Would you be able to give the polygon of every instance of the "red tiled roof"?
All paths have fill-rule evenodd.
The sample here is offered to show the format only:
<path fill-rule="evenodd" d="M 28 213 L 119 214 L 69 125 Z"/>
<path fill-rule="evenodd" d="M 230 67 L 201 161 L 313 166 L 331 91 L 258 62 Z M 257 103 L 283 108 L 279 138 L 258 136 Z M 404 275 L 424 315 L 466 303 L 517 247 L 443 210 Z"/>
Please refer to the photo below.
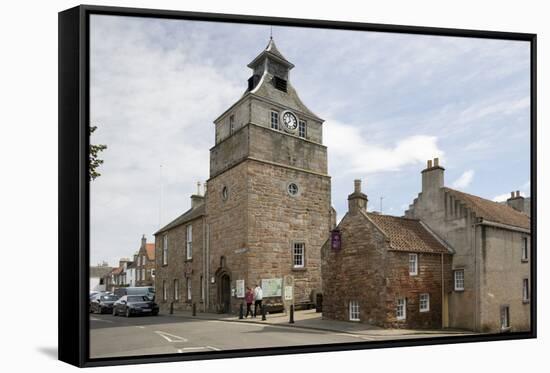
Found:
<path fill-rule="evenodd" d="M 415 219 L 370 213 L 366 213 L 367 217 L 389 238 L 391 248 L 394 250 L 412 252 L 418 252 L 437 253 L 450 254 L 449 250 L 430 232 L 422 224 L 419 220 Z"/>
<path fill-rule="evenodd" d="M 149 260 L 154 261 L 155 259 L 155 244 L 153 243 L 147 243 L 146 246 L 146 251 L 148 259 Z"/>
<path fill-rule="evenodd" d="M 118 268 L 114 268 L 112 271 L 112 274 L 115 275 L 117 275 L 123 272 L 123 267 L 116 267 Z"/>
<path fill-rule="evenodd" d="M 530 229 L 530 219 L 528 215 L 512 208 L 507 205 L 488 200 L 474 195 L 469 194 L 445 187 L 444 190 L 455 198 L 461 201 L 479 217 L 483 218 L 490 221 L 527 229 Z"/>

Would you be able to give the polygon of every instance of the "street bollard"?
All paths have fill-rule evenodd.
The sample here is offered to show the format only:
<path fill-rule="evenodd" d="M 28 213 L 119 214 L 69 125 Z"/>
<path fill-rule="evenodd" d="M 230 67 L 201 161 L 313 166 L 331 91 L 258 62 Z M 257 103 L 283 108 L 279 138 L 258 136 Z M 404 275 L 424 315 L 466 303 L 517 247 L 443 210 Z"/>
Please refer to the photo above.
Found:
<path fill-rule="evenodd" d="M 170 309 L 169 313 L 172 314 L 173 314 L 174 310 L 174 304 L 172 301 L 170 304 Z"/>
<path fill-rule="evenodd" d="M 294 305 L 290 305 L 290 318 L 289 323 L 292 324 L 294 323 Z"/>
<path fill-rule="evenodd" d="M 266 321 L 266 314 L 265 307 L 263 306 L 261 306 L 262 321 Z"/>
<path fill-rule="evenodd" d="M 243 303 L 240 304 L 239 315 L 239 319 L 243 319 L 244 318 L 244 314 Z"/>
<path fill-rule="evenodd" d="M 192 316 L 196 316 L 196 303 L 193 303 L 192 306 Z"/>

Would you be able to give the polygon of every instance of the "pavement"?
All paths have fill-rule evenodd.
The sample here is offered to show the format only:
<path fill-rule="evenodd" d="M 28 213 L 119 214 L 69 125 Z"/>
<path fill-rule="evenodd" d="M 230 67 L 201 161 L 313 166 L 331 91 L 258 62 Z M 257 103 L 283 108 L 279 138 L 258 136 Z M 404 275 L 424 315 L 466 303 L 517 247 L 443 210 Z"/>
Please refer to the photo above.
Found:
<path fill-rule="evenodd" d="M 198 313 L 195 317 L 189 312 L 177 312 L 172 315 L 162 314 L 156 316 L 118 317 L 108 314 L 90 314 L 90 358 L 183 353 L 201 353 L 224 350 L 279 347 L 389 340 L 412 338 L 432 338 L 436 337 L 473 334 L 469 332 L 452 330 L 422 330 L 384 329 L 367 324 L 341 321 L 323 320 L 322 315 L 314 310 L 295 311 L 295 323 L 290 325 L 288 315 L 282 314 L 268 314 L 266 320 L 262 321 L 260 316 L 254 319 L 249 318 L 240 320 L 238 316 L 208 313 Z"/>
<path fill-rule="evenodd" d="M 208 320 L 215 320 L 232 322 L 253 323 L 315 330 L 331 332 L 357 334 L 368 336 L 431 336 L 435 336 L 470 335 L 474 332 L 456 329 L 436 329 L 432 330 L 422 329 L 387 329 L 364 323 L 323 319 L 322 313 L 317 313 L 315 309 L 308 310 L 296 311 L 294 314 L 294 323 L 290 323 L 288 314 L 282 313 L 266 314 L 266 321 L 262 321 L 261 316 L 254 318 L 250 317 L 241 319 L 237 316 L 233 315 L 197 312 L 196 316 L 193 316 L 191 312 L 176 312 L 170 316 L 177 317 L 197 318 Z"/>

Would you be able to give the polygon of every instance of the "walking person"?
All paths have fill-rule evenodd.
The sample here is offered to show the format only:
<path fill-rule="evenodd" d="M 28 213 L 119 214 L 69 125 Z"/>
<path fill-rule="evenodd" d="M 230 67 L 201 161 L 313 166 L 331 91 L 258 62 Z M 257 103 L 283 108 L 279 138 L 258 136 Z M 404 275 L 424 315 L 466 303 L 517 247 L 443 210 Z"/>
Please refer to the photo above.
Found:
<path fill-rule="evenodd" d="M 252 311 L 252 304 L 254 301 L 255 296 L 254 295 L 254 291 L 249 287 L 247 287 L 247 290 L 245 296 L 245 300 L 247 308 L 246 310 L 246 314 L 245 318 L 247 318 L 250 313 L 251 318 L 252 316 L 253 318 L 254 314 Z"/>
<path fill-rule="evenodd" d="M 256 286 L 254 290 L 254 298 L 255 302 L 254 307 L 254 318 L 256 318 L 258 306 L 260 309 L 260 314 L 262 311 L 262 306 L 263 292 L 261 286 L 257 283 Z"/>

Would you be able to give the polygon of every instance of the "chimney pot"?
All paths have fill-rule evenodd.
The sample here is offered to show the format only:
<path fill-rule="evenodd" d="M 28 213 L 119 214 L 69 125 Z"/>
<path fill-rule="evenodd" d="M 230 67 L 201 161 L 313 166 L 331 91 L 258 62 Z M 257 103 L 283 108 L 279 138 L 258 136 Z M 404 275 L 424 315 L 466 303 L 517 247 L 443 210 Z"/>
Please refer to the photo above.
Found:
<path fill-rule="evenodd" d="M 515 197 L 515 193 L 513 190 L 511 193 L 511 197 L 509 198 L 514 198 Z"/>
<path fill-rule="evenodd" d="M 359 179 L 355 179 L 354 182 L 354 192 L 356 193 L 360 193 L 361 191 L 361 180 Z"/>
<path fill-rule="evenodd" d="M 520 197 L 520 192 L 518 189 L 516 192 L 516 197 Z"/>
<path fill-rule="evenodd" d="M 432 160 L 428 160 L 427 163 L 427 168 L 432 168 Z"/>
<path fill-rule="evenodd" d="M 439 158 L 434 158 L 434 166 L 437 167 L 439 166 Z"/>

